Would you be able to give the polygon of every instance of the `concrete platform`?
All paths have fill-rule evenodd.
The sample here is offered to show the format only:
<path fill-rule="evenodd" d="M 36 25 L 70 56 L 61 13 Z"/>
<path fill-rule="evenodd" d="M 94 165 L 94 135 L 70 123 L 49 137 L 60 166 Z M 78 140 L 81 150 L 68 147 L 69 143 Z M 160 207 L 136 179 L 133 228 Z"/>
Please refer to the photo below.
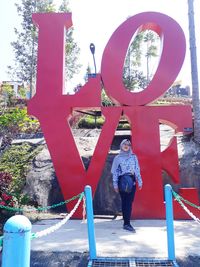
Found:
<path fill-rule="evenodd" d="M 109 218 L 94 218 L 95 225 L 96 247 L 98 257 L 151 257 L 166 258 L 168 257 L 167 246 L 167 241 L 166 224 L 165 220 L 140 220 L 132 221 L 132 224 L 136 230 L 136 233 L 129 232 L 122 229 L 122 218 L 118 217 L 115 219 Z M 87 229 L 87 221 L 75 220 L 70 220 L 58 230 L 44 237 L 32 240 L 31 245 L 31 251 L 38 251 L 51 252 L 55 251 L 58 252 L 69 251 L 84 252 L 89 251 Z M 200 255 L 200 224 L 194 221 L 189 220 L 187 221 L 174 221 L 175 237 L 175 251 L 176 257 L 182 258 L 191 255 Z M 43 220 L 36 223 L 33 226 L 32 232 L 34 233 L 46 229 L 61 220 L 53 219 L 55 220 Z"/>

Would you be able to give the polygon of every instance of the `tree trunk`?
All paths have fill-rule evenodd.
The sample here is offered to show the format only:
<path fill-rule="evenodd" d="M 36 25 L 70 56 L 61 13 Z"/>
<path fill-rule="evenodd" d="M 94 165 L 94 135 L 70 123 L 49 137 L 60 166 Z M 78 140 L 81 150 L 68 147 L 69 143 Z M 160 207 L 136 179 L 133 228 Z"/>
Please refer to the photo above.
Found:
<path fill-rule="evenodd" d="M 188 9 L 189 27 L 190 47 L 191 68 L 192 84 L 192 101 L 193 105 L 194 123 L 194 139 L 199 145 L 200 143 L 200 108 L 199 93 L 198 74 L 197 64 L 196 47 L 195 29 L 194 16 L 194 8 L 193 4 L 194 0 L 188 0 Z"/>

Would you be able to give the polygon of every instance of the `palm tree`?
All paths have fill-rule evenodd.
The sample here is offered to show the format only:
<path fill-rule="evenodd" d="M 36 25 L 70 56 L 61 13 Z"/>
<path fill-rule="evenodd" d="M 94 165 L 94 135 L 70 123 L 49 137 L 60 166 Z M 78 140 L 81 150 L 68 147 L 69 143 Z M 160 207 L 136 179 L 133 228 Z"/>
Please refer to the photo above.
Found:
<path fill-rule="evenodd" d="M 155 57 L 159 56 L 157 54 L 157 50 L 158 50 L 156 45 L 155 44 L 155 43 L 158 38 L 154 32 L 150 30 L 149 29 L 146 33 L 145 31 L 144 41 L 147 45 L 145 57 L 146 57 L 146 62 L 147 72 L 146 77 L 147 75 L 147 82 L 148 84 L 150 80 L 149 65 L 151 57 Z"/>
<path fill-rule="evenodd" d="M 194 15 L 194 8 L 193 4 L 194 0 L 188 0 L 188 10 L 189 26 L 190 46 L 191 69 L 192 83 L 192 101 L 193 105 L 194 123 L 194 139 L 199 145 L 200 143 L 200 109 L 199 92 L 198 73 L 197 63 L 196 46 L 195 28 Z"/>

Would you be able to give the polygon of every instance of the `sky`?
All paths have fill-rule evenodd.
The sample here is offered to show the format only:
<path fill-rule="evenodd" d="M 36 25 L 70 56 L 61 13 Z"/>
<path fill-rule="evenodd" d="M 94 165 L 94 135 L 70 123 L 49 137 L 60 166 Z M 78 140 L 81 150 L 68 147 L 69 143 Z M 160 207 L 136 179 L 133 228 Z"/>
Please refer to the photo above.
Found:
<path fill-rule="evenodd" d="M 188 24 L 188 15 L 187 0 L 69 0 L 69 5 L 72 12 L 72 18 L 74 29 L 74 38 L 81 50 L 79 58 L 80 62 L 83 66 L 79 74 L 74 79 L 71 83 L 77 84 L 82 81 L 88 65 L 90 65 L 94 72 L 93 58 L 89 47 L 91 42 L 95 44 L 95 56 L 97 67 L 97 72 L 100 72 L 102 54 L 108 41 L 115 29 L 129 17 L 142 12 L 151 11 L 161 12 L 175 19 L 181 26 L 185 34 L 187 44 L 185 61 L 177 79 L 182 81 L 183 86 L 191 84 L 190 58 Z M 6 73 L 7 65 L 12 64 L 14 56 L 10 42 L 15 40 L 14 27 L 20 27 L 20 21 L 14 3 L 21 0 L 0 0 L 0 34 L 1 38 L 0 57 L 0 81 L 9 79 Z M 194 0 L 195 14 L 195 24 L 200 25 L 200 0 Z M 196 39 L 197 49 L 200 47 L 200 33 L 196 25 Z M 59 5 L 60 0 L 53 0 Z M 197 51 L 198 60 L 199 59 L 198 50 Z"/>

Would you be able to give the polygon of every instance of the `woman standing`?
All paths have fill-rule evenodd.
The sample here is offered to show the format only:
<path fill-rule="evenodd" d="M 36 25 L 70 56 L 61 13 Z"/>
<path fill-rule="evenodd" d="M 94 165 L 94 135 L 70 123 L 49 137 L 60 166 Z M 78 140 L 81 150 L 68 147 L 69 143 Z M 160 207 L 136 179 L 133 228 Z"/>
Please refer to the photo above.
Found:
<path fill-rule="evenodd" d="M 133 232 L 135 232 L 135 229 L 131 226 L 130 221 L 131 214 L 132 208 L 132 204 L 134 199 L 136 188 L 136 180 L 140 191 L 142 188 L 142 179 L 140 173 L 140 169 L 137 157 L 132 151 L 131 146 L 131 142 L 127 139 L 125 139 L 121 142 L 120 147 L 120 151 L 118 155 L 114 158 L 111 170 L 111 172 L 113 176 L 113 185 L 115 192 L 119 193 L 121 198 L 122 208 L 123 219 L 124 221 L 123 229 Z M 128 183 L 128 190 L 124 189 L 121 184 L 122 180 L 126 179 L 128 174 L 130 180 L 126 181 L 124 181 Z"/>

